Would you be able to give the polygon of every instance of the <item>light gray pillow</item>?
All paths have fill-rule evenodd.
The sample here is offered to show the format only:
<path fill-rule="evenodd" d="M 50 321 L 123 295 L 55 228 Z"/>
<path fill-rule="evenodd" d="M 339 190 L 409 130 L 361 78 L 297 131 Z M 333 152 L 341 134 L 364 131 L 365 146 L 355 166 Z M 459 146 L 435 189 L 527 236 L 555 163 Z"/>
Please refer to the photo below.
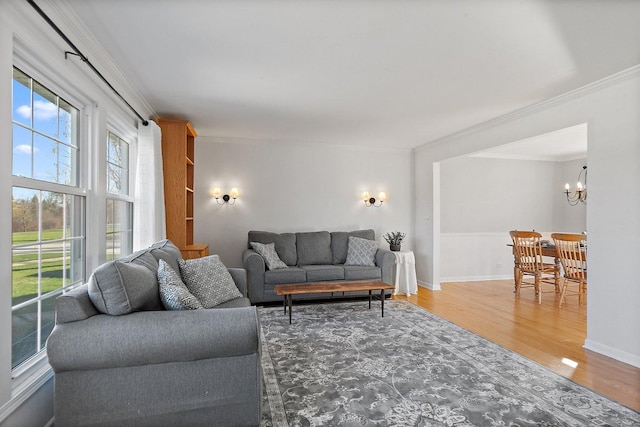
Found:
<path fill-rule="evenodd" d="M 271 270 L 283 268 L 287 268 L 287 266 L 279 257 L 275 249 L 275 243 L 264 244 L 256 242 L 250 242 L 252 249 L 256 251 L 264 260 L 268 270 Z"/>
<path fill-rule="evenodd" d="M 242 297 L 232 277 L 217 254 L 200 258 L 185 260 L 182 259 L 178 260 L 181 277 L 189 291 L 198 299 L 204 308 L 210 308 L 230 300 Z"/>
<path fill-rule="evenodd" d="M 186 286 L 182 281 L 179 274 L 168 265 L 164 260 L 160 259 L 157 275 L 159 283 L 160 298 L 166 310 L 185 310 L 202 309 L 204 308 L 195 296 L 191 294 Z"/>
<path fill-rule="evenodd" d="M 90 299 L 99 312 L 111 315 L 122 315 L 145 310 L 159 310 L 163 308 L 159 295 L 157 275 L 158 263 L 152 255 L 145 251 L 139 251 L 127 257 L 106 263 L 97 268 L 89 278 L 88 291 Z"/>
<path fill-rule="evenodd" d="M 377 244 L 374 240 L 370 240 L 356 237 L 350 236 L 348 242 L 347 258 L 346 259 L 345 265 L 372 266 L 375 266 L 375 255 L 377 251 Z"/>

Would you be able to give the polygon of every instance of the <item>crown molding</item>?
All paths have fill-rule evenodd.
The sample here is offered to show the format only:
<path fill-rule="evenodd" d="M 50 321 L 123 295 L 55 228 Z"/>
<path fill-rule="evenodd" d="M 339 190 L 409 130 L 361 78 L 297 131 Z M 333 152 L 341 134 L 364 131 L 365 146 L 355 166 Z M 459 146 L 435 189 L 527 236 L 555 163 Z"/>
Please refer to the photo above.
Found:
<path fill-rule="evenodd" d="M 56 24 L 111 84 L 142 116 L 148 119 L 157 114 L 142 94 L 117 64 L 109 53 L 98 41 L 90 30 L 82 21 L 67 0 L 39 0 L 38 4 Z M 129 111 L 128 107 L 113 93 L 109 87 L 92 73 L 88 72 L 95 81 L 99 82 L 101 89 L 118 105 L 122 105 L 125 110 Z M 43 20 L 41 25 L 46 25 Z"/>
<path fill-rule="evenodd" d="M 290 146 L 314 148 L 332 148 L 345 150 L 362 152 L 411 153 L 415 149 L 411 148 L 376 147 L 361 145 L 333 144 L 314 141 L 306 142 L 302 142 L 290 140 L 278 139 L 266 139 L 235 137 L 211 136 L 199 136 L 197 140 L 203 142 L 208 142 L 220 144 L 245 145 L 271 145 Z"/>
<path fill-rule="evenodd" d="M 541 102 L 522 108 L 470 127 L 464 129 L 424 144 L 414 149 L 418 152 L 443 144 L 448 143 L 463 136 L 473 134 L 486 129 L 491 129 L 535 114 L 545 110 L 571 101 L 585 96 L 615 85 L 624 81 L 640 76 L 640 64 L 634 66 L 619 72 L 570 91 Z"/>

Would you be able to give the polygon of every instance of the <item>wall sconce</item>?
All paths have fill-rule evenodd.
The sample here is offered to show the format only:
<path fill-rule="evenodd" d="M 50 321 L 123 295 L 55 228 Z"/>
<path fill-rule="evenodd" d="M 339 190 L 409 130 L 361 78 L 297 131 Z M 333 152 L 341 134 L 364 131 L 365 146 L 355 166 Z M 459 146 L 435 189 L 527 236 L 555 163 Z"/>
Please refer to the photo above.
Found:
<path fill-rule="evenodd" d="M 586 204 L 587 196 L 587 166 L 583 166 L 579 174 L 576 189 L 572 193 L 570 190 L 570 186 L 568 182 L 565 186 L 565 193 L 568 203 L 572 206 L 574 206 L 581 202 Z M 584 186 L 581 180 L 583 173 L 584 175 Z"/>
<path fill-rule="evenodd" d="M 212 190 L 212 195 L 216 200 L 219 205 L 223 205 L 226 203 L 230 205 L 234 204 L 239 195 L 238 189 L 234 187 L 231 191 L 227 194 L 222 195 L 221 189 L 217 187 Z M 222 202 L 219 200 L 222 199 Z"/>
<path fill-rule="evenodd" d="M 368 192 L 364 192 L 363 195 L 363 200 L 366 206 L 369 207 L 373 206 L 378 207 L 380 207 L 385 200 L 386 196 L 385 192 L 380 192 L 378 196 L 378 200 L 376 200 L 376 198 L 370 196 Z"/>

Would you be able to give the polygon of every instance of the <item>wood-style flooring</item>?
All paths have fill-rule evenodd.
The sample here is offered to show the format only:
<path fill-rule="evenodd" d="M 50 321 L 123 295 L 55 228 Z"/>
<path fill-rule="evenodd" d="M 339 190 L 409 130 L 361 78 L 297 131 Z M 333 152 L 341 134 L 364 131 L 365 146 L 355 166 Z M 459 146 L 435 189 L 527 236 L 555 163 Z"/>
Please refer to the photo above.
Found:
<path fill-rule="evenodd" d="M 559 296 L 552 291 L 542 293 L 542 304 L 538 305 L 532 288 L 523 288 L 520 298 L 515 298 L 513 291 L 513 281 L 485 281 L 481 282 L 446 283 L 441 285 L 442 291 L 433 291 L 420 287 L 418 294 L 409 297 L 397 296 L 393 298 L 406 299 L 450 321 L 487 339 L 524 356 L 596 392 L 640 412 L 640 369 L 582 348 L 586 337 L 586 305 L 578 306 L 577 296 L 567 296 L 562 308 L 558 308 Z M 562 362 L 565 358 L 577 363 L 575 369 Z"/>

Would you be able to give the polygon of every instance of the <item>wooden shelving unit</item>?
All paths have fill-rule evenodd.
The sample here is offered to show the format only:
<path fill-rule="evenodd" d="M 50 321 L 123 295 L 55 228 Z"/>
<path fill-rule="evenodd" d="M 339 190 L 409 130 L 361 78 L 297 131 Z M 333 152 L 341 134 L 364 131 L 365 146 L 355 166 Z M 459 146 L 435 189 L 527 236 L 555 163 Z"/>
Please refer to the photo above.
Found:
<path fill-rule="evenodd" d="M 194 169 L 195 165 L 194 152 L 194 145 L 197 134 L 189 121 L 176 119 L 154 118 L 162 130 L 162 148 L 167 238 L 180 248 L 183 258 L 188 259 L 209 255 L 208 245 L 202 244 L 194 244 L 193 238 L 194 224 Z"/>

